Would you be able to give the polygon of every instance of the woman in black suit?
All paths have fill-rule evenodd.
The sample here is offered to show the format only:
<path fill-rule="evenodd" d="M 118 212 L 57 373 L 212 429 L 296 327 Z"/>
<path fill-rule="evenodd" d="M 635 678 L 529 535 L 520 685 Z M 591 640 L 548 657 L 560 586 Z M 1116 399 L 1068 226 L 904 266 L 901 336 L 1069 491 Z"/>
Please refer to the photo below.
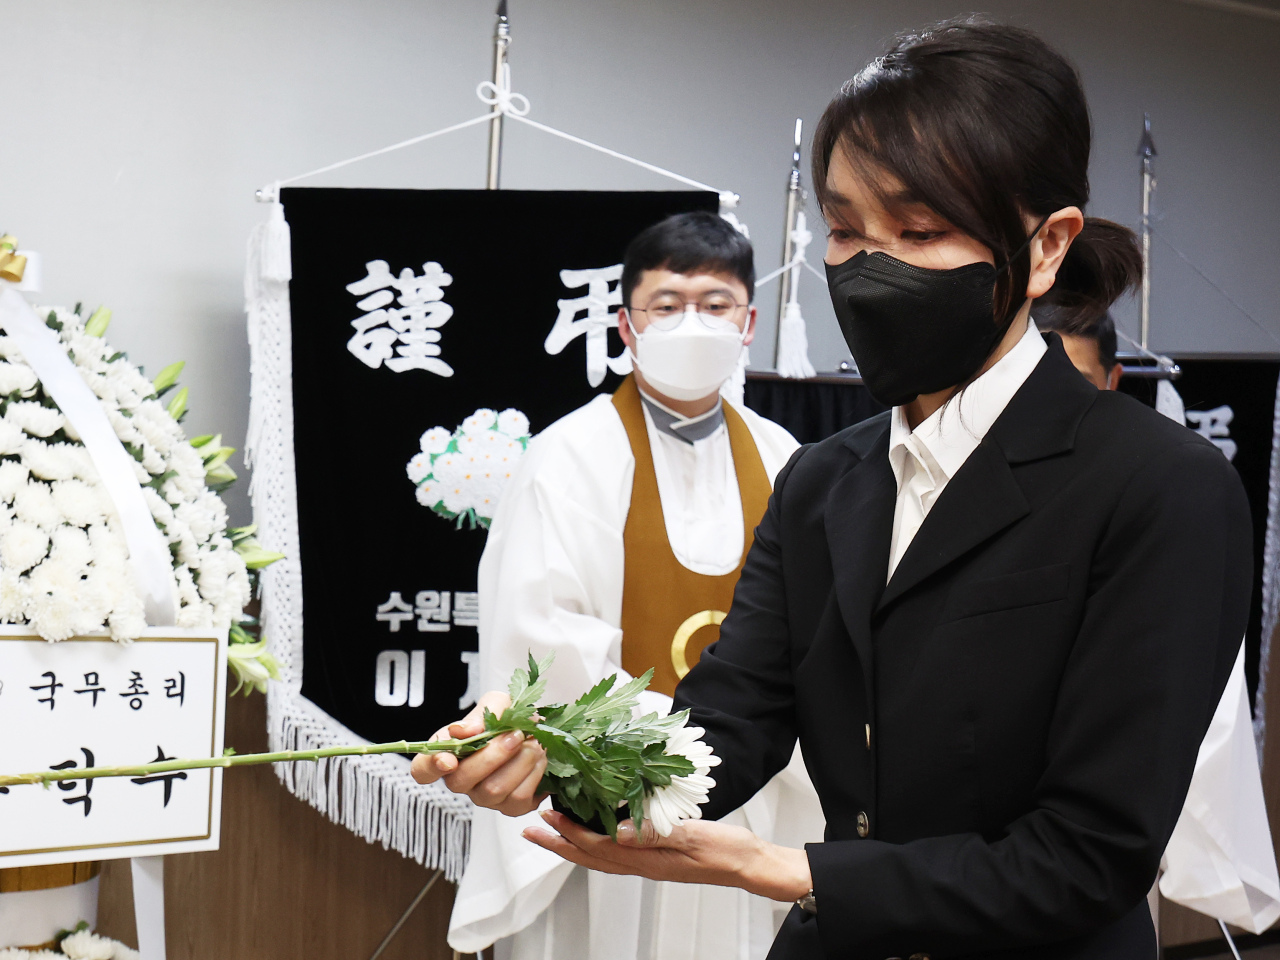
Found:
<path fill-rule="evenodd" d="M 870 392 L 894 410 L 799 451 L 779 476 L 720 636 L 675 693 L 722 760 L 703 821 L 686 822 L 666 841 L 615 843 L 549 813 L 556 834 L 530 830 L 529 838 L 584 866 L 663 879 L 730 884 L 781 900 L 797 899 L 769 956 L 776 958 L 992 957 L 1150 960 L 1157 952 L 1145 897 L 1181 808 L 1199 746 L 1244 633 L 1251 578 L 1249 511 L 1236 474 L 1214 446 L 1122 394 L 1100 393 L 1074 370 L 1055 334 L 1043 339 L 1028 322 L 1031 300 L 1105 307 L 1140 275 L 1131 232 L 1085 216 L 1090 129 L 1086 103 L 1074 68 L 1033 33 L 968 19 L 902 38 L 844 87 L 825 112 L 814 141 L 814 180 L 829 228 L 828 275 L 837 317 Z M 787 763 L 798 737 L 828 820 L 826 840 L 799 851 L 765 845 L 744 830 L 709 822 L 741 805 Z M 519 813 L 510 791 L 524 768 L 496 752 L 451 784 Z"/>

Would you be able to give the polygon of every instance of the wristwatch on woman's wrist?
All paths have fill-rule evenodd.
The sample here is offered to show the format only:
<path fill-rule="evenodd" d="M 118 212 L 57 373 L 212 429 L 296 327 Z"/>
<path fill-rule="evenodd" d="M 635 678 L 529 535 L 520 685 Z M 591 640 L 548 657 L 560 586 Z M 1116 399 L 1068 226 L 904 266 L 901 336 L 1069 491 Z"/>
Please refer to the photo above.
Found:
<path fill-rule="evenodd" d="M 803 911 L 812 914 L 816 915 L 817 911 L 817 905 L 815 896 L 812 887 L 807 894 L 795 900 L 795 904 Z"/>

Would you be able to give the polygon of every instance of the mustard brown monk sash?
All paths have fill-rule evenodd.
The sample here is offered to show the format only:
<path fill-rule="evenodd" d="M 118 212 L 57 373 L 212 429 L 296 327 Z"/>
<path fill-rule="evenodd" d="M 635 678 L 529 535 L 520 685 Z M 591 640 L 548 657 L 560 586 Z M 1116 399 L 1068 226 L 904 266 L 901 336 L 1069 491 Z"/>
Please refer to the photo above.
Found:
<path fill-rule="evenodd" d="M 652 667 L 656 671 L 650 688 L 671 696 L 677 683 L 699 659 L 703 649 L 719 637 L 719 626 L 729 608 L 742 565 L 753 540 L 753 530 L 763 516 L 772 487 L 751 433 L 738 413 L 725 403 L 724 416 L 738 482 L 744 522 L 744 551 L 735 570 L 716 577 L 693 572 L 678 561 L 668 540 L 641 398 L 633 376 L 627 376 L 612 400 L 626 430 L 636 464 L 630 504 L 624 532 L 624 583 L 621 615 L 623 668 L 635 677 Z"/>

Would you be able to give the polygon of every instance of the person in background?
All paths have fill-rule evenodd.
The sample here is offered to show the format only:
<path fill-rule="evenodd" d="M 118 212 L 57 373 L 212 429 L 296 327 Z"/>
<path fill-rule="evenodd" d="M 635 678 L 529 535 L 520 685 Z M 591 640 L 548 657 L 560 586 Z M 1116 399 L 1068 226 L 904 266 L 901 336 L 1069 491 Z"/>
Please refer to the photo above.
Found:
<path fill-rule="evenodd" d="M 625 253 L 618 327 L 636 368 L 612 397 L 603 394 L 535 437 L 495 516 L 479 568 L 481 680 L 485 689 L 501 689 L 529 655 L 556 654 L 547 693 L 548 701 L 570 701 L 613 673 L 622 682 L 653 667 L 655 676 L 641 703 L 646 711 L 669 712 L 675 684 L 717 635 L 777 473 L 798 446 L 784 428 L 722 398 L 720 389 L 735 372 L 755 329 L 753 250 L 748 240 L 715 214 L 700 212 L 672 216 L 637 235 Z M 497 960 L 761 960 L 775 932 L 774 906 L 769 900 L 721 886 L 671 884 L 591 873 L 523 840 L 520 832 L 539 817 L 501 815 L 533 807 L 546 759 L 535 742 L 514 737 L 487 747 L 480 765 L 420 756 L 412 769 L 419 781 L 439 779 L 476 802 L 469 865 L 461 882 L 450 925 L 450 944 L 466 954 L 494 943 Z M 726 819 L 793 848 L 821 837 L 824 819 L 798 754 L 765 789 Z M 481 782 L 479 767 L 512 758 L 528 764 L 515 783 Z M 485 698 L 450 735 L 479 733 L 483 706 L 502 707 Z"/>
<path fill-rule="evenodd" d="M 1117 336 L 1114 320 L 1109 311 L 1072 311 L 1056 305 L 1037 306 L 1034 321 L 1040 332 L 1058 332 L 1069 360 L 1099 390 L 1116 390 L 1122 375 L 1122 366 L 1117 360 Z"/>

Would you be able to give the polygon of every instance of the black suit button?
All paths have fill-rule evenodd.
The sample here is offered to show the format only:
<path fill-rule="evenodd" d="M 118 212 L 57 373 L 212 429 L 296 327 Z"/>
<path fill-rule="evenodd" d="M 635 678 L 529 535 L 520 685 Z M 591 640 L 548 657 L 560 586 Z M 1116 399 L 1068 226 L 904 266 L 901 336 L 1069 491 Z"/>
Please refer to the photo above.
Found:
<path fill-rule="evenodd" d="M 860 838 L 865 838 L 869 835 L 870 829 L 869 819 L 865 811 L 861 811 L 857 814 L 856 821 L 856 827 L 857 833 Z"/>

